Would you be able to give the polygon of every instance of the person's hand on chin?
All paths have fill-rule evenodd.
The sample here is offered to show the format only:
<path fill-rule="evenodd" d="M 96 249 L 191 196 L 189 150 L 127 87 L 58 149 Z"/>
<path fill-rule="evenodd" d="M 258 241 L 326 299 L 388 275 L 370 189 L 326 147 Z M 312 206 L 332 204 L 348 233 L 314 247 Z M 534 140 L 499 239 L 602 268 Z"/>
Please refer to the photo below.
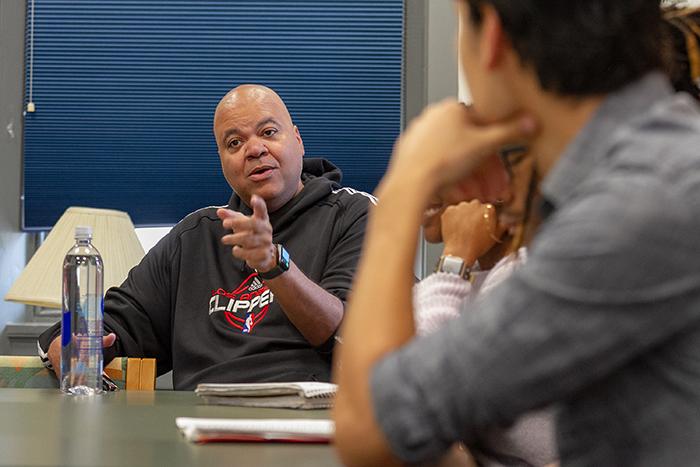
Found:
<path fill-rule="evenodd" d="M 231 246 L 233 256 L 246 262 L 248 266 L 260 272 L 267 272 L 277 264 L 276 249 L 272 242 L 272 228 L 268 215 L 267 207 L 265 202 L 259 195 L 252 195 L 251 200 L 251 206 L 253 214 L 249 216 L 223 208 L 217 210 L 217 215 L 222 221 L 224 228 L 232 230 L 231 234 L 224 235 L 221 240 L 223 244 Z"/>
<path fill-rule="evenodd" d="M 497 155 L 499 148 L 509 144 L 527 142 L 536 132 L 536 121 L 530 116 L 518 115 L 502 121 L 480 125 L 472 109 L 459 102 L 450 100 L 429 106 L 412 122 L 396 143 L 388 171 L 379 188 L 379 199 L 384 194 L 389 194 L 401 187 L 413 190 L 419 189 L 423 193 L 425 202 L 437 193 L 451 188 L 456 184 L 468 186 L 474 191 L 472 198 L 493 202 L 499 198 L 507 182 L 506 172 Z"/>

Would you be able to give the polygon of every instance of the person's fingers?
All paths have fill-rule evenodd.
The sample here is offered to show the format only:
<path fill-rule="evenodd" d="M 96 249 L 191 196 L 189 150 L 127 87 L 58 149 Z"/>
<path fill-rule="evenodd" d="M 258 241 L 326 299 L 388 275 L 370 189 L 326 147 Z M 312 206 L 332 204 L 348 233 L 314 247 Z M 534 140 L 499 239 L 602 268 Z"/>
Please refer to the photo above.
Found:
<path fill-rule="evenodd" d="M 470 233 L 473 229 L 475 224 L 479 222 L 481 214 L 480 206 L 474 207 L 474 203 L 467 201 L 463 201 L 459 203 L 452 205 L 446 207 L 441 217 L 441 221 L 443 233 L 443 237 L 451 237 L 456 235 L 461 237 Z"/>
<path fill-rule="evenodd" d="M 269 220 L 266 203 L 261 197 L 257 195 L 253 195 L 251 198 L 251 206 L 253 210 L 253 215 L 252 217 L 256 220 L 264 222 L 269 222 Z"/>
<path fill-rule="evenodd" d="M 247 261 L 247 257 L 248 255 L 246 250 L 245 249 L 238 245 L 233 245 L 232 250 L 232 255 L 236 258 L 245 261 Z"/>
<path fill-rule="evenodd" d="M 475 199 L 467 201 L 464 201 L 457 206 L 457 207 L 466 211 L 467 212 L 475 212 L 481 208 L 482 204 L 479 200 Z"/>
<path fill-rule="evenodd" d="M 222 237 L 221 240 L 222 244 L 228 245 L 230 246 L 239 245 L 239 246 L 246 242 L 247 237 L 251 235 L 249 232 L 245 231 L 243 232 L 237 232 L 232 234 L 228 234 Z"/>
<path fill-rule="evenodd" d="M 102 342 L 103 340 L 103 348 L 107 348 L 112 346 L 115 342 L 116 340 L 116 336 L 113 332 L 108 334 L 109 335 L 103 336 Z"/>
<path fill-rule="evenodd" d="M 265 239 L 263 235 L 253 234 L 249 232 L 241 232 L 232 234 L 226 235 L 220 240 L 223 244 L 232 246 L 237 245 L 246 249 L 256 248 L 270 243 L 270 239 Z"/>
<path fill-rule="evenodd" d="M 483 205 L 483 217 L 489 230 L 491 233 L 495 232 L 496 227 L 497 223 L 497 217 L 495 208 L 493 204 L 488 203 Z"/>
<path fill-rule="evenodd" d="M 50 362 L 55 373 L 60 376 L 60 335 L 50 343 L 48 351 L 48 358 Z"/>
<path fill-rule="evenodd" d="M 223 221 L 228 218 L 233 216 L 235 212 L 235 211 L 230 210 L 225 208 L 220 208 L 216 210 L 217 217 Z"/>
<path fill-rule="evenodd" d="M 525 115 L 480 127 L 480 131 L 477 134 L 477 140 L 482 151 L 489 153 L 496 153 L 503 145 L 517 141 L 529 140 L 535 133 L 537 129 L 537 124 L 535 119 L 529 115 Z"/>
<path fill-rule="evenodd" d="M 435 118 L 441 120 L 447 117 L 463 122 L 464 128 L 471 128 L 473 133 L 469 138 L 460 138 L 462 143 L 460 152 L 472 153 L 476 152 L 484 156 L 495 153 L 506 144 L 511 144 L 516 141 L 525 142 L 535 135 L 537 128 L 537 122 L 533 116 L 520 114 L 504 120 L 489 123 L 479 122 L 472 108 L 453 100 L 447 100 L 429 107 L 425 114 L 427 119 Z"/>
<path fill-rule="evenodd" d="M 240 213 L 236 213 L 237 215 L 229 218 L 223 221 L 223 225 L 225 229 L 229 229 L 235 232 L 243 232 L 245 231 L 250 232 L 254 231 L 255 227 L 255 220 L 251 217 L 246 216 Z"/>
<path fill-rule="evenodd" d="M 505 169 L 497 155 L 499 149 L 506 145 L 515 142 L 523 143 L 531 138 L 536 133 L 537 127 L 534 119 L 530 117 L 517 117 L 506 121 L 480 126 L 473 126 L 469 132 L 470 136 L 466 138 L 461 138 L 456 144 L 453 154 L 459 162 L 454 168 L 456 174 L 468 174 L 474 178 L 478 188 L 482 193 L 481 199 L 490 200 L 502 190 L 501 183 L 493 183 L 497 181 L 489 177 L 496 175 L 500 178 L 508 178 Z"/>
<path fill-rule="evenodd" d="M 216 211 L 217 217 L 222 220 L 222 224 L 225 229 L 239 230 L 246 228 L 250 228 L 250 218 L 239 212 L 234 211 L 227 209 L 221 208 Z"/>

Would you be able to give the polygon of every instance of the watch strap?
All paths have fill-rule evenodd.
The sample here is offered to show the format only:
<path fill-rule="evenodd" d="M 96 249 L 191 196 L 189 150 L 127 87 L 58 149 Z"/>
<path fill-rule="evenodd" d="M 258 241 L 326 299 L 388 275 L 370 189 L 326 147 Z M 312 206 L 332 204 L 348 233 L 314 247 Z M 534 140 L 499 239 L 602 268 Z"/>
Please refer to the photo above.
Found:
<path fill-rule="evenodd" d="M 436 267 L 435 272 L 443 272 L 457 275 L 461 278 L 467 281 L 471 281 L 471 269 L 462 258 L 450 255 L 442 255 L 439 260 Z"/>

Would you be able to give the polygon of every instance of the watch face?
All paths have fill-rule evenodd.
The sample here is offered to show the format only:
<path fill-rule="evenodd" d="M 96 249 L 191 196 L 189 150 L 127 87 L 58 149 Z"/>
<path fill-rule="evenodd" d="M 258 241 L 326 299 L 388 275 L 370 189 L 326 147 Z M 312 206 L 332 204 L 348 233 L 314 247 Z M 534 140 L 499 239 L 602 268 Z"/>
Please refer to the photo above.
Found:
<path fill-rule="evenodd" d="M 289 269 L 290 261 L 290 256 L 288 252 L 285 248 L 280 245 L 279 254 L 279 262 L 278 264 L 281 269 L 285 270 L 285 271 Z"/>
<path fill-rule="evenodd" d="M 461 276 L 464 268 L 464 260 L 458 257 L 448 255 L 443 258 L 442 267 L 442 271 L 445 272 L 456 274 Z"/>

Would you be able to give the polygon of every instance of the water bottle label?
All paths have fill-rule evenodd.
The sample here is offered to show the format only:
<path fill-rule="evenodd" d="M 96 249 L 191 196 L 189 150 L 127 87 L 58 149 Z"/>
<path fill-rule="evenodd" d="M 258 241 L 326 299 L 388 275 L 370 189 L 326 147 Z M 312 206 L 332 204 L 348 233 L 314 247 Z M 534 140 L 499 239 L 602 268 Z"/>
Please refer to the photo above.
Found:
<path fill-rule="evenodd" d="M 71 314 L 69 310 L 64 310 L 62 315 L 61 338 L 61 343 L 62 347 L 67 346 L 71 341 L 72 330 L 71 325 Z"/>

